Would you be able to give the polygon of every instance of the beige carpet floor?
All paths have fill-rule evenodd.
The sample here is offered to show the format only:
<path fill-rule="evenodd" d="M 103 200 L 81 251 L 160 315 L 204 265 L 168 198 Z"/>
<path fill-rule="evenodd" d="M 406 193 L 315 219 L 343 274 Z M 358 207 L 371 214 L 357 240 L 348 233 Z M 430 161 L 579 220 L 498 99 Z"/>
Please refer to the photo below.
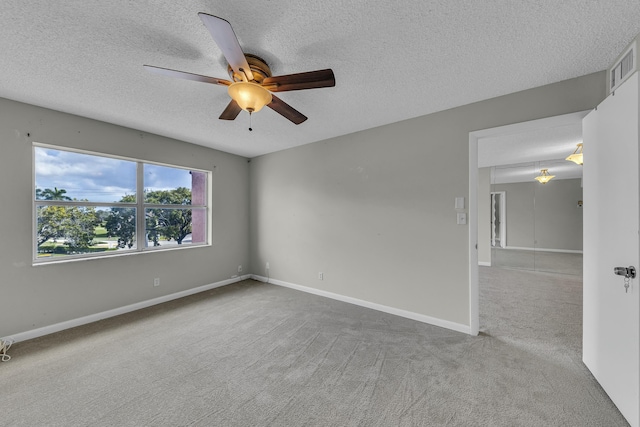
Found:
<path fill-rule="evenodd" d="M 15 345 L 10 352 L 13 360 L 0 364 L 0 426 L 515 426 L 626 426 L 626 422 L 580 361 L 581 307 L 581 285 L 579 277 L 526 271 L 482 267 L 481 272 L 481 335 L 475 337 L 277 286 L 247 281 Z"/>

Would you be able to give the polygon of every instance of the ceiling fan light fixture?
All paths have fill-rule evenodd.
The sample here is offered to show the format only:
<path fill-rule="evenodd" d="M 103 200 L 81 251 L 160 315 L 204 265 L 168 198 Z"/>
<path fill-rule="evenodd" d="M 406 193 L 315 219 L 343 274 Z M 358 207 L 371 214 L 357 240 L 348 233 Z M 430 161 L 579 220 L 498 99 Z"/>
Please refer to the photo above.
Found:
<path fill-rule="evenodd" d="M 582 143 L 578 143 L 576 148 L 573 154 L 569 155 L 566 159 L 567 161 L 571 161 L 579 165 L 583 165 L 583 145 Z"/>
<path fill-rule="evenodd" d="M 263 107 L 272 102 L 272 95 L 267 89 L 255 83 L 243 81 L 241 82 L 233 82 L 228 88 L 228 93 L 230 96 L 242 109 L 251 113 L 260 111 Z"/>
<path fill-rule="evenodd" d="M 539 183 L 544 184 L 548 183 L 548 182 L 556 176 L 553 175 L 549 175 L 548 170 L 549 169 L 541 169 L 541 174 L 535 178 Z"/>

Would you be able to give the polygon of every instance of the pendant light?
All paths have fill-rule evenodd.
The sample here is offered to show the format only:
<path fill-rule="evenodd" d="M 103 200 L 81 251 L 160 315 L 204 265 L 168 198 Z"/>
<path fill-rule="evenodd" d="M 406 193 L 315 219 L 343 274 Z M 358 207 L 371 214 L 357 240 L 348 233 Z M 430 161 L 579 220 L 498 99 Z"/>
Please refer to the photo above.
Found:
<path fill-rule="evenodd" d="M 549 175 L 548 170 L 549 169 L 541 169 L 541 174 L 535 178 L 539 183 L 544 184 L 548 183 L 548 182 L 556 176 L 553 175 Z"/>
<path fill-rule="evenodd" d="M 569 155 L 566 159 L 567 161 L 571 161 L 579 165 L 583 165 L 583 145 L 582 143 L 578 143 L 576 148 L 573 154 Z"/>

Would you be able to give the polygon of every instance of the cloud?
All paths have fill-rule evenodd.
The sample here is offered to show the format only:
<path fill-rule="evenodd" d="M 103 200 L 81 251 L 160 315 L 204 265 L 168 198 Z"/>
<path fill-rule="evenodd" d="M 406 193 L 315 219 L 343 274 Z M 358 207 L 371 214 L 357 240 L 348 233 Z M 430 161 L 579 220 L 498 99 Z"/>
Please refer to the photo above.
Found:
<path fill-rule="evenodd" d="M 180 187 L 191 188 L 191 176 L 188 170 L 157 165 L 149 164 L 144 164 L 144 185 L 145 189 L 150 191 L 163 190 L 168 190 Z"/>
<path fill-rule="evenodd" d="M 66 195 L 74 199 L 101 202 L 110 202 L 119 201 L 125 195 L 136 194 L 136 173 L 137 163 L 132 161 L 45 148 L 41 147 L 35 147 L 35 156 L 36 187 L 41 189 L 50 188 L 66 189 Z M 144 187 L 148 190 L 172 189 L 180 186 L 191 188 L 191 179 L 188 170 L 156 165 L 144 164 Z"/>

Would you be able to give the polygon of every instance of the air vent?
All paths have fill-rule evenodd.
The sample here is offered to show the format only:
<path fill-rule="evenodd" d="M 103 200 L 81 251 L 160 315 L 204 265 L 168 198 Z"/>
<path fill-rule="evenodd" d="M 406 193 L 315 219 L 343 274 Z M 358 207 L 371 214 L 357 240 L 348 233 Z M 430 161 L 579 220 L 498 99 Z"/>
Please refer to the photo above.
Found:
<path fill-rule="evenodd" d="M 625 81 L 627 77 L 631 75 L 636 69 L 636 45 L 634 41 L 632 45 L 617 63 L 610 69 L 610 81 L 609 92 L 611 93 Z"/>

